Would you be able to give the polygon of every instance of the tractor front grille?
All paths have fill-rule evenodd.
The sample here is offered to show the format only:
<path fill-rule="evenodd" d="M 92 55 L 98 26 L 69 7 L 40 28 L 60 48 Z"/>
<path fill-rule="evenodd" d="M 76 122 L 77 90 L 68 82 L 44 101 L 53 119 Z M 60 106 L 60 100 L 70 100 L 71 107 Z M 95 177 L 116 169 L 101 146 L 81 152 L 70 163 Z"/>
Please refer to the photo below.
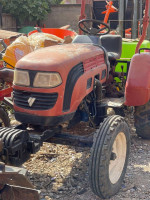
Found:
<path fill-rule="evenodd" d="M 36 110 L 47 110 L 53 108 L 56 103 L 58 97 L 58 93 L 42 93 L 30 92 L 18 90 L 14 90 L 13 93 L 14 98 L 14 102 L 17 106 L 25 109 Z"/>

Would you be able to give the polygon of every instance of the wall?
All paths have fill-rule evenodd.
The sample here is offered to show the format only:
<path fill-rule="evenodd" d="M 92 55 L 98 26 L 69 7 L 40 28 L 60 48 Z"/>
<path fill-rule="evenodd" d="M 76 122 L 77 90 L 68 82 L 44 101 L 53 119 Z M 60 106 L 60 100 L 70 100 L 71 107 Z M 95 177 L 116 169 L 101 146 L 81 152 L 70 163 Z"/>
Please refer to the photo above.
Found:
<path fill-rule="evenodd" d="M 0 2 L 0 29 L 2 25 L 2 6 Z"/>
<path fill-rule="evenodd" d="M 47 28 L 51 27 L 52 28 L 57 28 L 61 27 L 65 25 L 71 25 L 71 29 L 78 31 L 78 24 L 80 13 L 81 5 L 75 4 L 64 4 L 62 5 L 52 6 L 51 11 L 48 15 L 46 19 L 42 22 L 45 24 Z M 92 13 L 91 11 L 91 7 L 90 5 L 86 5 L 86 13 L 89 18 L 91 18 Z"/>
<path fill-rule="evenodd" d="M 81 1 L 83 0 L 64 0 L 63 2 L 66 4 L 81 4 Z M 86 0 L 86 3 L 91 4 L 93 0 Z"/>
<path fill-rule="evenodd" d="M 61 27 L 65 25 L 71 25 L 71 29 L 72 29 L 78 32 L 78 24 L 80 13 L 81 5 L 77 4 L 65 4 L 61 5 L 53 6 L 51 8 L 51 11 L 46 18 L 41 24 L 45 24 L 46 26 L 46 28 L 57 28 Z M 14 31 L 16 31 L 16 21 L 11 15 L 7 14 L 2 14 L 2 29 Z M 86 14 L 88 18 L 92 18 L 91 5 L 86 5 Z M 35 26 L 36 24 L 36 22 L 25 22 L 23 26 Z"/>
<path fill-rule="evenodd" d="M 16 31 L 16 20 L 9 14 L 2 13 L 2 27 L 1 28 L 5 30 L 14 31 Z"/>

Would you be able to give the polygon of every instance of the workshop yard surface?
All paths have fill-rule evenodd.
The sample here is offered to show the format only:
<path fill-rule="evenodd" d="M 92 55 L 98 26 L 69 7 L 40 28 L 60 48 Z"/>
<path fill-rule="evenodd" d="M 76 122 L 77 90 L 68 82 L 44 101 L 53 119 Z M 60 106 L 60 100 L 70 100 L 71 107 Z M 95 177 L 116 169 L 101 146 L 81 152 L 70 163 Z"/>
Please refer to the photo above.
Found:
<path fill-rule="evenodd" d="M 71 146 L 45 143 L 44 144 L 40 151 L 36 154 L 31 156 L 30 160 L 23 165 L 28 171 L 28 175 L 31 181 L 38 190 L 41 190 L 40 200 L 53 200 L 57 199 L 66 200 L 98 200 L 99 198 L 95 196 L 92 192 L 89 187 L 88 176 L 88 169 L 90 152 L 90 148 L 75 147 Z M 125 179 L 122 185 L 119 193 L 110 200 L 144 200 L 142 199 L 150 200 L 150 141 L 141 139 L 136 136 L 134 127 L 131 122 L 131 131 L 132 133 L 130 159 Z M 82 131 L 86 133 L 90 128 L 86 126 Z"/>

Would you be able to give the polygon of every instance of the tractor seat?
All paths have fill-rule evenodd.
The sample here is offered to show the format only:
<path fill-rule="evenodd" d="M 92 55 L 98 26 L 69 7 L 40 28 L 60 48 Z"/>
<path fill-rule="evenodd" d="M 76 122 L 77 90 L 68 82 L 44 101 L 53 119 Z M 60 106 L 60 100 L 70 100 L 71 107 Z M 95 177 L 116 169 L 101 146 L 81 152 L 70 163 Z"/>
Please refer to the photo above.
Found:
<path fill-rule="evenodd" d="M 88 43 L 92 44 L 99 45 L 105 48 L 107 52 L 108 56 L 110 62 L 120 58 L 121 57 L 122 47 L 122 39 L 120 35 L 106 35 L 98 37 L 99 36 L 82 35 L 78 35 L 73 39 L 72 43 Z"/>
<path fill-rule="evenodd" d="M 109 61 L 115 61 L 116 59 L 120 59 L 122 51 L 122 37 L 119 35 L 105 35 L 100 37 L 101 45 L 105 48 L 108 53 L 108 55 Z"/>
<path fill-rule="evenodd" d="M 84 35 L 78 35 L 73 39 L 72 43 L 85 43 L 92 44 L 101 45 L 101 42 L 99 37 L 98 36 Z"/>

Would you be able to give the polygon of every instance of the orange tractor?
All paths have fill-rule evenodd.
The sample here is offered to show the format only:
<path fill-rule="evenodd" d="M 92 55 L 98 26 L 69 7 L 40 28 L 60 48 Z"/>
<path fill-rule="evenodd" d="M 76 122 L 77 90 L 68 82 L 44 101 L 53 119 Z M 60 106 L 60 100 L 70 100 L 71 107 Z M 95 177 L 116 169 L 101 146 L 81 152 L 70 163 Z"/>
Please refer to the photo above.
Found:
<path fill-rule="evenodd" d="M 15 118 L 22 123 L 14 128 L 0 128 L 1 147 L 0 152 L 0 157 L 3 162 L 15 165 L 20 164 L 29 158 L 30 154 L 37 152 L 44 141 L 59 143 L 65 143 L 80 145 L 92 146 L 89 167 L 89 180 L 92 191 L 98 196 L 102 198 L 109 198 L 118 192 L 125 175 L 127 166 L 130 148 L 130 129 L 127 123 L 123 117 L 118 115 L 107 116 L 107 109 L 112 108 L 120 113 L 125 106 L 135 106 L 135 123 L 137 130 L 137 134 L 145 138 L 149 138 L 149 102 L 150 96 L 149 89 L 150 85 L 149 80 L 149 65 L 150 57 L 149 53 L 136 54 L 133 58 L 128 72 L 127 83 L 122 79 L 122 84 L 120 85 L 113 80 L 116 75 L 114 71 L 117 61 L 121 57 L 122 41 L 121 35 L 109 35 L 109 26 L 98 20 L 87 20 L 85 19 L 79 22 L 80 29 L 89 35 L 77 35 L 71 44 L 58 45 L 37 50 L 25 56 L 17 62 L 14 74 L 13 91 Z M 89 136 L 79 136 L 63 133 L 63 128 L 64 122 L 68 129 L 81 122 L 89 122 L 90 126 L 97 130 Z M 146 0 L 146 7 L 143 28 L 144 26 L 143 35 L 138 46 L 144 37 L 148 22 L 149 0 Z M 97 23 L 97 28 L 90 27 L 87 22 L 93 23 Z M 82 8 L 84 11 L 85 0 L 82 0 Z M 124 77 L 123 73 L 117 75 Z M 103 33 L 104 28 L 108 31 Z M 124 96 L 124 87 L 126 89 Z"/>

